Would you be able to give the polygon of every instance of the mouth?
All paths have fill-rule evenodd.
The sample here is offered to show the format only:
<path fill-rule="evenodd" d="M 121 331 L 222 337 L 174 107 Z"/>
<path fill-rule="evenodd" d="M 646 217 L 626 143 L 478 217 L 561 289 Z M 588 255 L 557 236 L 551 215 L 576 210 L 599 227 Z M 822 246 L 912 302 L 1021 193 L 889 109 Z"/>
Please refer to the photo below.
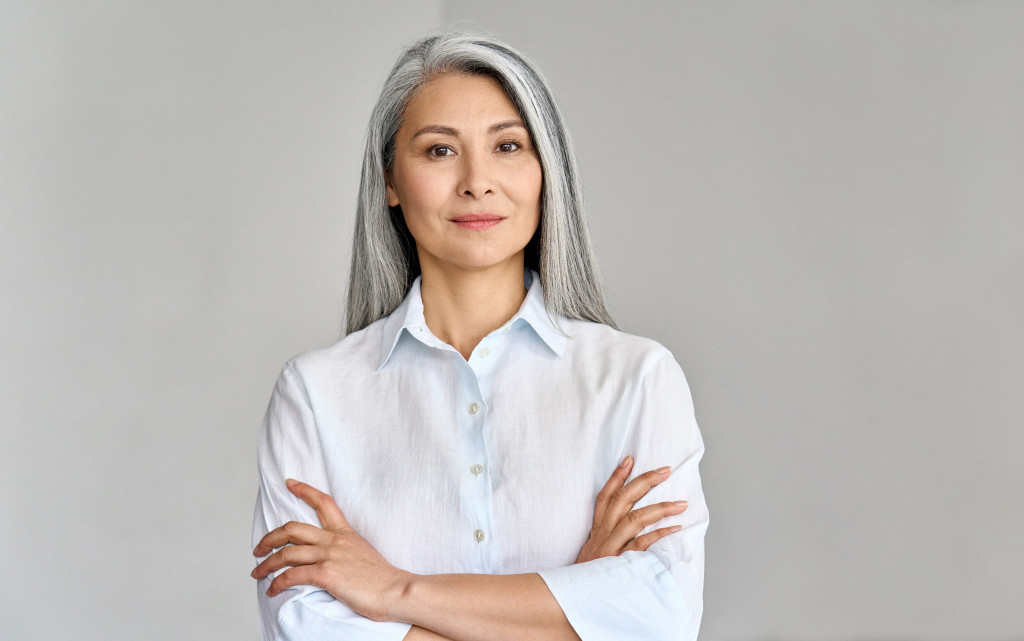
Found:
<path fill-rule="evenodd" d="M 489 213 L 472 213 L 459 216 L 449 220 L 461 228 L 472 230 L 480 230 L 487 229 L 496 225 L 501 222 L 504 218 L 495 214 Z"/>

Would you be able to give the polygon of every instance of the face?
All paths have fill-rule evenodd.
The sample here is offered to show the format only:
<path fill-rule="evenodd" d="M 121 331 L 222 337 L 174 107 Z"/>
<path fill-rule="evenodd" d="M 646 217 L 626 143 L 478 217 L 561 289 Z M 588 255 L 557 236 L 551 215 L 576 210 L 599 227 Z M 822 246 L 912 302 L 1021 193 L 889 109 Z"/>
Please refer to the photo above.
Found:
<path fill-rule="evenodd" d="M 491 77 L 447 74 L 427 83 L 407 106 L 396 138 L 394 162 L 387 181 L 388 206 L 400 206 L 406 223 L 416 243 L 421 267 L 425 276 L 433 270 L 479 270 L 502 266 L 523 269 L 524 249 L 539 225 L 542 172 L 539 158 L 517 110 L 500 85 Z"/>

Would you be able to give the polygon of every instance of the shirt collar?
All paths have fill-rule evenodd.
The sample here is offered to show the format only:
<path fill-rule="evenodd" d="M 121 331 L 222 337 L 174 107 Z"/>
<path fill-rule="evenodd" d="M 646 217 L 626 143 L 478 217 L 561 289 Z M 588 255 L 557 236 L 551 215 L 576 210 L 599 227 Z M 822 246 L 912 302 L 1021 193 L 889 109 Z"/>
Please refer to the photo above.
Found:
<path fill-rule="evenodd" d="M 424 342 L 422 336 L 433 337 L 426 325 L 424 316 L 421 292 L 421 277 L 417 277 L 412 284 L 404 300 L 384 321 L 378 370 L 388 362 L 404 333 Z M 568 337 L 554 324 L 544 304 L 544 297 L 539 275 L 534 270 L 527 270 L 524 275 L 524 283 L 528 289 L 526 297 L 518 312 L 496 332 L 506 331 L 521 321 L 527 324 L 542 341 L 558 356 L 564 355 Z"/>
<path fill-rule="evenodd" d="M 567 342 L 567 336 L 555 323 L 547 310 L 539 274 L 533 270 L 527 270 L 525 276 L 525 282 L 528 289 L 527 295 L 519 311 L 505 326 L 510 326 L 520 319 L 528 324 L 533 330 L 556 355 L 560 356 L 564 355 Z"/>

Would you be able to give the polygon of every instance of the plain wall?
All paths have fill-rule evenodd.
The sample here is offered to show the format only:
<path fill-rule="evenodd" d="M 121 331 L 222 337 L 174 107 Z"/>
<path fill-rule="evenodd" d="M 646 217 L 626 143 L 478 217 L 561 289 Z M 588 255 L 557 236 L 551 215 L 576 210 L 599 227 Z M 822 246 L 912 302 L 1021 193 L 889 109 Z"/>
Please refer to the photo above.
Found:
<path fill-rule="evenodd" d="M 257 635 L 248 533 L 255 490 L 255 438 L 273 382 L 288 356 L 332 342 L 339 335 L 363 132 L 377 88 L 403 44 L 444 25 L 489 31 L 519 47 L 543 69 L 566 113 L 583 167 L 589 217 L 615 315 L 625 331 L 654 337 L 672 349 L 688 375 L 708 449 L 702 469 L 710 513 L 703 639 L 725 641 L 902 639 L 996 641 L 1024 638 L 1023 517 L 1017 508 L 1024 481 L 1024 121 L 1024 4 L 1005 2 L 639 2 L 442 1 L 353 4 L 312 0 L 0 2 L 0 430 L 0 548 L 6 551 L 0 595 L 0 626 L 6 639 L 253 639 Z"/>

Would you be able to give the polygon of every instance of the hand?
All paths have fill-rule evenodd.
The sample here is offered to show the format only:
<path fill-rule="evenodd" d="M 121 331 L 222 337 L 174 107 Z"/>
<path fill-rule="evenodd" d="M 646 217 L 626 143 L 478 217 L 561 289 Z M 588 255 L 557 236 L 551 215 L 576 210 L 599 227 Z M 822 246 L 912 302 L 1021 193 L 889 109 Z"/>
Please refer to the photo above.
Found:
<path fill-rule="evenodd" d="M 634 504 L 654 487 L 669 478 L 671 470 L 668 466 L 645 473 L 625 484 L 633 465 L 633 457 L 627 456 L 615 470 L 596 498 L 593 526 L 591 532 L 576 561 L 580 563 L 608 556 L 617 556 L 623 552 L 632 550 L 643 551 L 658 540 L 683 528 L 677 525 L 658 529 L 638 537 L 641 530 L 667 516 L 679 514 L 687 509 L 687 501 L 665 502 L 632 510 Z"/>
<path fill-rule="evenodd" d="M 290 568 L 273 579 L 267 593 L 271 597 L 294 585 L 312 585 L 323 589 L 361 615 L 376 621 L 385 621 L 393 603 L 400 597 L 412 575 L 392 566 L 356 532 L 348 524 L 341 510 L 330 496 L 306 484 L 289 479 L 286 483 L 290 491 L 315 509 L 322 527 L 293 521 L 275 529 L 262 538 L 252 554 L 258 557 L 265 556 L 275 549 L 280 548 L 261 562 L 252 573 L 252 578 L 261 579 L 284 567 Z"/>

